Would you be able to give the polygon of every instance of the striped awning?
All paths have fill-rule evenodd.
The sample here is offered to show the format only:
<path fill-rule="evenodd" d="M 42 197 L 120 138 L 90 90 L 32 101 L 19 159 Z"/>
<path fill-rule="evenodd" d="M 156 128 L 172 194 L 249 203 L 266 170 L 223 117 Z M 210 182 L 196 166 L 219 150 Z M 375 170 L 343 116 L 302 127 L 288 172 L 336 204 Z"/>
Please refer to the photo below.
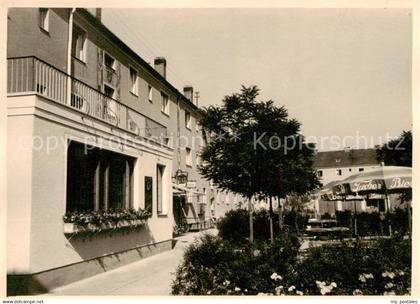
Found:
<path fill-rule="evenodd" d="M 333 192 L 337 194 L 370 192 L 380 192 L 385 190 L 392 191 L 411 189 L 412 185 L 412 167 L 384 166 L 370 171 L 358 173 L 347 178 L 334 187 Z"/>

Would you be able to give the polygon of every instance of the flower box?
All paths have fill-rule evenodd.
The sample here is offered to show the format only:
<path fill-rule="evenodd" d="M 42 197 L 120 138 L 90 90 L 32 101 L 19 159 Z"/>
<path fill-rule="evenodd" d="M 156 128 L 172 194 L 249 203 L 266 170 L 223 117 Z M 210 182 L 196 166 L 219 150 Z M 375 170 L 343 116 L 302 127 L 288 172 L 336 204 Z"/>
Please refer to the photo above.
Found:
<path fill-rule="evenodd" d="M 121 221 L 115 224 L 103 224 L 99 225 L 89 224 L 85 226 L 78 225 L 74 223 L 64 223 L 63 228 L 64 235 L 65 234 L 75 234 L 85 232 L 97 232 L 109 230 L 117 230 L 121 228 L 128 227 L 137 227 L 145 224 L 146 220 L 134 220 L 128 221 L 124 220 L 126 221 Z"/>

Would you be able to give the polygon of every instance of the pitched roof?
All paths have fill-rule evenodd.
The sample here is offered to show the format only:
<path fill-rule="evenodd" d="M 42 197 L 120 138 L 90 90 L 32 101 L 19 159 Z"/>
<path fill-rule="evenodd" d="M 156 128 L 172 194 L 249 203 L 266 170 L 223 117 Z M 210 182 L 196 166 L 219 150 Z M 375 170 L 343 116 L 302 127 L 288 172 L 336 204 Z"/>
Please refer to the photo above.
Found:
<path fill-rule="evenodd" d="M 161 75 L 141 57 L 109 29 L 91 13 L 91 12 L 84 8 L 78 8 L 77 10 L 80 14 L 83 17 L 91 24 L 93 25 L 105 35 L 114 43 L 130 56 L 142 66 L 151 74 L 158 80 L 169 88 L 176 95 L 185 103 L 189 105 L 192 109 L 197 111 L 198 107 L 192 102 L 188 99 L 180 92 L 165 78 Z"/>
<path fill-rule="evenodd" d="M 380 164 L 376 157 L 376 149 L 357 149 L 353 150 L 351 149 L 349 150 L 328 151 L 322 152 L 317 152 L 315 156 L 314 167 L 318 169 L 319 168 L 326 168 L 349 167 L 353 166 L 374 165 Z"/>

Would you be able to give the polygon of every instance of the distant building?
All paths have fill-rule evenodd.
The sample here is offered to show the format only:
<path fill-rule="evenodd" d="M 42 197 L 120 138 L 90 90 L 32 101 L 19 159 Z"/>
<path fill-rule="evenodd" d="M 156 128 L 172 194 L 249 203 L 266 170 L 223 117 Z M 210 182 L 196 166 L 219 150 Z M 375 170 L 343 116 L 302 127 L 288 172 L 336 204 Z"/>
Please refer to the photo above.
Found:
<path fill-rule="evenodd" d="M 342 180 L 352 175 L 360 172 L 372 170 L 381 166 L 380 162 L 376 158 L 376 149 L 343 149 L 345 150 L 318 152 L 315 154 L 314 168 L 319 179 L 322 184 L 325 185 L 333 181 Z M 326 213 L 333 214 L 337 211 L 350 210 L 360 212 L 371 209 L 379 211 L 384 211 L 384 199 L 380 196 L 376 196 L 379 198 L 366 201 L 325 201 L 318 199 L 315 206 L 318 216 Z"/>
<path fill-rule="evenodd" d="M 345 149 L 345 150 L 317 152 L 315 156 L 314 166 L 317 175 L 322 184 L 325 185 L 332 181 L 343 180 L 349 176 L 360 172 L 367 171 L 381 166 L 376 157 L 376 149 Z"/>

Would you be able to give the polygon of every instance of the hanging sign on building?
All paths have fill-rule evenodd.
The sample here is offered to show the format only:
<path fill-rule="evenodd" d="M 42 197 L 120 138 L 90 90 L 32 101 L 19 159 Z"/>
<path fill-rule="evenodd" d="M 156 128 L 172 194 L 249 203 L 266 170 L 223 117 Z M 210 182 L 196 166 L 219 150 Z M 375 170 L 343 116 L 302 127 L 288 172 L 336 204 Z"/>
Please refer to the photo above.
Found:
<path fill-rule="evenodd" d="M 192 188 L 196 188 L 197 184 L 196 186 L 196 180 L 189 180 L 186 185 L 186 187 L 191 189 Z"/>

